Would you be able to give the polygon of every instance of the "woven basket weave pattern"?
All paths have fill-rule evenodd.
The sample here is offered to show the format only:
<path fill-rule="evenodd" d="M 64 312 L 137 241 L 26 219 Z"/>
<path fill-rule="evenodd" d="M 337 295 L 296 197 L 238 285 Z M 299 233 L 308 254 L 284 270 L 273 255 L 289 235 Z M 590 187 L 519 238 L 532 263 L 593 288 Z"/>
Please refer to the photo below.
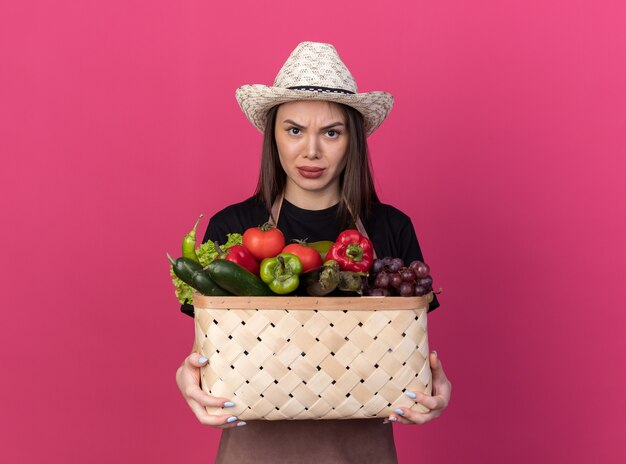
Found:
<path fill-rule="evenodd" d="M 210 303 L 196 307 L 196 345 L 209 361 L 202 371 L 202 388 L 210 395 L 228 398 L 237 405 L 232 408 L 206 408 L 210 414 L 232 414 L 242 420 L 331 419 L 386 417 L 397 407 L 411 408 L 423 412 L 428 410 L 406 397 L 405 391 L 415 390 L 431 394 L 431 374 L 428 362 L 426 309 L 382 310 L 254 309 L 250 305 L 234 304 L 232 309 L 210 308 Z M 276 304 L 287 303 L 288 297 L 274 298 Z M 316 299 L 298 297 L 299 301 Z M 340 302 L 346 298 L 335 298 Z"/>

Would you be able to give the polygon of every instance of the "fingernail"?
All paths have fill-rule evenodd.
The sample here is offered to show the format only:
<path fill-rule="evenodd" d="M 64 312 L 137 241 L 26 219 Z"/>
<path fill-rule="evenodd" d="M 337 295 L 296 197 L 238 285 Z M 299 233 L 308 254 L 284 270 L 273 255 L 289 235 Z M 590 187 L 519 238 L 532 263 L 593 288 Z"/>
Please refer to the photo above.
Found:
<path fill-rule="evenodd" d="M 432 353 L 434 353 L 437 358 L 438 356 L 438 354 L 436 350 L 433 350 Z"/>
<path fill-rule="evenodd" d="M 383 424 L 388 424 L 390 421 L 386 419 L 383 421 Z"/>
<path fill-rule="evenodd" d="M 227 419 L 227 423 L 231 423 L 237 420 L 237 417 L 236 416 L 232 416 Z"/>
<path fill-rule="evenodd" d="M 414 399 L 416 398 L 416 394 L 411 392 L 406 392 L 406 394 L 409 398 Z"/>
<path fill-rule="evenodd" d="M 238 427 L 245 426 L 247 423 L 243 421 L 242 421 L 238 423 L 237 426 Z"/>
<path fill-rule="evenodd" d="M 228 401 L 224 403 L 224 407 L 233 407 L 236 405 L 232 402 Z"/>
<path fill-rule="evenodd" d="M 397 409 L 394 411 L 396 414 L 403 415 L 404 415 L 404 411 L 401 409 Z"/>
<path fill-rule="evenodd" d="M 395 417 L 390 417 L 389 420 L 390 422 L 394 422 L 397 421 L 397 418 Z"/>
<path fill-rule="evenodd" d="M 207 362 L 208 360 L 208 359 L 204 357 L 200 357 L 199 360 L 200 363 L 203 364 Z"/>

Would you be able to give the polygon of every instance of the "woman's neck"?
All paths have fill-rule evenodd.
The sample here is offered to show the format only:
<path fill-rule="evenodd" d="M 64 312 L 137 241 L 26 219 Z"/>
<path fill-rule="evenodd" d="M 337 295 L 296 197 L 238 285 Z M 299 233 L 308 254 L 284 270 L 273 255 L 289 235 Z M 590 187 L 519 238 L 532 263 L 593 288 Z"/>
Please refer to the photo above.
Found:
<path fill-rule="evenodd" d="M 339 203 L 341 196 L 338 188 L 334 189 L 328 189 L 325 191 L 311 191 L 303 190 L 291 185 L 288 181 L 285 190 L 285 199 L 292 204 L 302 209 L 315 210 L 319 210 L 326 209 Z"/>

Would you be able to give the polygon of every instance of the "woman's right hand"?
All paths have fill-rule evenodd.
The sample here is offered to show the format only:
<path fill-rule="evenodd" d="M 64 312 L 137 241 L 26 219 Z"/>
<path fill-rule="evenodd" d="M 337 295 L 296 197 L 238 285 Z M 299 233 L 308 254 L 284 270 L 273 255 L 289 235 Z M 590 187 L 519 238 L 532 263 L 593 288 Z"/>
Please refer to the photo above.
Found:
<path fill-rule="evenodd" d="M 238 420 L 234 415 L 216 415 L 208 414 L 205 407 L 232 407 L 233 405 L 228 398 L 224 398 L 214 397 L 207 394 L 200 388 L 200 368 L 207 362 L 206 358 L 202 358 L 198 353 L 192 352 L 183 362 L 176 372 L 176 382 L 183 396 L 199 421 L 203 424 L 218 428 L 230 428 L 245 425 L 246 423 Z"/>

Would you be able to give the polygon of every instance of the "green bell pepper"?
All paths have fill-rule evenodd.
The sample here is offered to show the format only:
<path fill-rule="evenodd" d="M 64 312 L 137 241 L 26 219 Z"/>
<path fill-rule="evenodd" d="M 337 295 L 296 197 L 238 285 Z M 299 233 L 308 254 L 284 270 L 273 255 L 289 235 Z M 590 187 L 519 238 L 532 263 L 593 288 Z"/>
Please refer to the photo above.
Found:
<path fill-rule="evenodd" d="M 302 270 L 302 264 L 299 258 L 295 254 L 289 253 L 281 253 L 276 256 L 271 258 L 266 258 L 261 262 L 260 269 L 260 277 L 274 293 L 281 295 L 290 293 L 296 290 L 299 284 L 299 275 Z"/>

